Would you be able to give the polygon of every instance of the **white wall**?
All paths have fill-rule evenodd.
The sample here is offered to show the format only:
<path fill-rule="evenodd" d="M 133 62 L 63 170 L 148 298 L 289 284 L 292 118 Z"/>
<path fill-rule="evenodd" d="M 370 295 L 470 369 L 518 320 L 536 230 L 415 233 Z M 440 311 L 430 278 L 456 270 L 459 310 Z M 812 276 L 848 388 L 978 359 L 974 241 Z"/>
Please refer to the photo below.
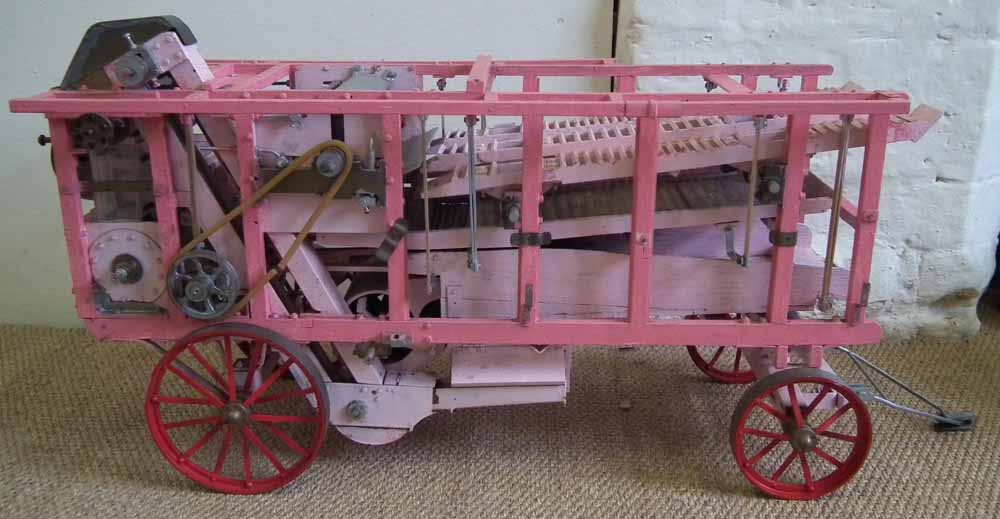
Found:
<path fill-rule="evenodd" d="M 892 333 L 974 333 L 979 325 L 974 305 L 993 272 L 1000 219 L 1000 56 L 997 39 L 1000 5 L 996 0 L 939 1 L 891 0 L 820 1 L 816 0 L 623 0 L 619 24 L 618 56 L 626 62 L 643 63 L 724 62 L 728 63 L 785 62 L 833 64 L 837 73 L 820 86 L 839 86 L 849 79 L 869 88 L 907 91 L 916 103 L 928 103 L 946 112 L 935 128 L 917 144 L 901 143 L 889 146 L 876 249 L 870 313 Z M 824 253 L 828 216 L 808 220 L 817 237 L 812 246 Z M 852 153 L 848 193 L 855 201 L 860 156 Z M 838 263 L 845 264 L 851 236 L 838 242 Z M 815 171 L 830 177 L 830 159 L 814 161 Z M 641 89 L 656 89 L 665 86 L 657 81 L 640 82 Z M 774 90 L 775 86 L 762 81 L 761 87 Z"/>
<path fill-rule="evenodd" d="M 414 2 L 371 0 L 365 2 L 327 1 L 160 1 L 151 12 L 148 2 L 54 0 L 50 1 L 21 1 L 8 6 L 0 20 L 0 64 L 5 75 L 0 85 L 0 100 L 33 95 L 58 84 L 86 28 L 97 21 L 174 13 L 187 22 L 198 39 L 201 50 L 208 58 L 284 59 L 472 59 L 479 53 L 491 53 L 496 59 L 595 58 L 611 56 L 611 0 L 514 0 L 503 2 L 457 2 L 437 0 Z M 72 304 L 69 275 L 54 178 L 49 165 L 49 149 L 35 145 L 35 136 L 48 130 L 40 115 L 12 115 L 0 109 L 0 295 L 0 322 L 74 326 L 79 324 Z M 511 88 L 509 84 L 499 83 L 497 88 Z"/>

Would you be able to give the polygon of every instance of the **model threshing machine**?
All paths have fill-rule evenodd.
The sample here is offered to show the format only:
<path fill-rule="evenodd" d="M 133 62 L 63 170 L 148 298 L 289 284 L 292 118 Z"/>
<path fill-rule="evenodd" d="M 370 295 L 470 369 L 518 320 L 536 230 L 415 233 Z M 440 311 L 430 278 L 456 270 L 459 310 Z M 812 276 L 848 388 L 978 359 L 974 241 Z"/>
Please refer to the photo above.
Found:
<path fill-rule="evenodd" d="M 173 16 L 102 22 L 89 28 L 60 86 L 38 96 L 11 101 L 11 110 L 47 116 L 77 309 L 91 333 L 101 340 L 142 341 L 162 355 L 149 384 L 145 410 L 153 438 L 166 458 L 180 473 L 209 488 L 232 493 L 264 493 L 293 481 L 316 457 L 330 424 L 353 441 L 374 445 L 396 441 L 434 412 L 497 405 L 564 402 L 569 386 L 571 352 L 580 346 L 686 346 L 696 366 L 721 383 L 752 383 L 733 413 L 730 436 L 737 464 L 753 485 L 776 497 L 811 500 L 839 488 L 861 468 L 872 443 L 872 423 L 861 394 L 836 376 L 823 359 L 828 348 L 879 342 L 882 331 L 865 316 L 886 144 L 920 139 L 941 113 L 896 92 L 817 87 L 830 65 L 621 65 L 612 60 L 496 61 L 484 54 L 471 61 L 205 61 L 188 26 Z M 545 93 L 540 84 L 547 77 L 613 78 L 615 90 L 607 93 Z M 708 93 L 638 93 L 639 78 L 698 78 Z M 804 216 L 829 211 L 832 215 L 826 256 L 813 254 Z M 864 151 L 856 204 L 844 196 L 848 149 Z M 849 270 L 833 265 L 838 225 L 854 228 Z M 837 154 L 835 181 L 828 184 L 810 172 L 810 158 L 825 151 Z M 521 92 L 495 92 L 495 77 L 521 77 Z M 776 92 L 759 92 L 762 83 L 777 84 Z"/>

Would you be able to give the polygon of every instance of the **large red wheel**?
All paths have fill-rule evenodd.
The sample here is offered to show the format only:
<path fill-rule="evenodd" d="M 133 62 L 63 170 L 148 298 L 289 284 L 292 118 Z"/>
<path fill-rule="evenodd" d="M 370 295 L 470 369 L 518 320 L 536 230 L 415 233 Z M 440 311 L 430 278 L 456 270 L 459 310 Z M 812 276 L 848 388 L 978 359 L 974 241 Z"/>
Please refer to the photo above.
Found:
<path fill-rule="evenodd" d="M 169 463 L 182 474 L 201 485 L 216 491 L 245 494 L 269 492 L 288 484 L 302 473 L 317 456 L 327 431 L 329 412 L 329 398 L 317 362 L 302 347 L 273 332 L 257 326 L 227 323 L 203 328 L 178 341 L 163 357 L 154 370 L 147 392 L 146 416 L 153 439 Z"/>
<path fill-rule="evenodd" d="M 717 382 L 728 384 L 747 384 L 756 380 L 748 360 L 740 348 L 731 346 L 708 346 L 702 347 L 688 346 L 687 351 L 696 367 L 706 375 Z M 738 318 L 740 314 L 711 314 L 703 315 L 688 316 L 687 319 L 729 320 Z"/>
<path fill-rule="evenodd" d="M 810 368 L 793 368 L 767 376 L 750 387 L 740 401 L 732 418 L 730 429 L 731 446 L 739 467 L 750 483 L 767 494 L 781 499 L 806 500 L 819 498 L 846 484 L 863 466 L 872 443 L 872 424 L 867 408 L 858 396 L 837 377 L 827 372 Z"/>
<path fill-rule="evenodd" d="M 693 362 L 698 369 L 715 381 L 726 384 L 747 384 L 754 381 L 756 377 L 751 369 L 748 361 L 740 348 L 727 346 L 709 347 L 700 347 L 688 346 L 687 350 Z"/>

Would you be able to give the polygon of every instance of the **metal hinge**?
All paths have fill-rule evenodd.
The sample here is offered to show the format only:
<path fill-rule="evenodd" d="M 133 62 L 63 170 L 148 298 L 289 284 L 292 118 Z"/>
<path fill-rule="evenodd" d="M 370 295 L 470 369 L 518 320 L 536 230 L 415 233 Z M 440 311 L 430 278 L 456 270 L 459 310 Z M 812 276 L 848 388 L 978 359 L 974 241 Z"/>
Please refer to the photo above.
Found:
<path fill-rule="evenodd" d="M 776 246 L 792 247 L 797 245 L 797 231 L 783 232 L 776 230 L 770 232 L 769 238 L 772 244 Z"/>
<path fill-rule="evenodd" d="M 552 240 L 550 232 L 530 233 L 525 233 L 519 232 L 510 234 L 510 245 L 515 247 L 536 246 L 542 246 L 550 244 Z"/>

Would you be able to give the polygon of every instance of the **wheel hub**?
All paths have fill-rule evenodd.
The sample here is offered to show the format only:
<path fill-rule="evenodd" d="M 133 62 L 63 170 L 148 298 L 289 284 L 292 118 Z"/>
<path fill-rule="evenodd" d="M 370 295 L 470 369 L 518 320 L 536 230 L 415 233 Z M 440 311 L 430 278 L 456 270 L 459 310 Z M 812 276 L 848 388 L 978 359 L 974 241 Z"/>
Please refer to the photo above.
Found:
<path fill-rule="evenodd" d="M 814 449 L 819 444 L 819 437 L 812 428 L 805 426 L 806 427 L 792 429 L 789 434 L 792 447 L 799 452 L 808 452 Z"/>
<path fill-rule="evenodd" d="M 192 280 L 184 288 L 185 296 L 190 300 L 196 302 L 202 302 L 207 298 L 208 290 L 204 282 L 197 280 Z"/>
<path fill-rule="evenodd" d="M 225 405 L 222 412 L 222 417 L 225 423 L 232 425 L 242 425 L 248 421 L 250 414 L 249 409 L 240 403 L 230 403 Z"/>

